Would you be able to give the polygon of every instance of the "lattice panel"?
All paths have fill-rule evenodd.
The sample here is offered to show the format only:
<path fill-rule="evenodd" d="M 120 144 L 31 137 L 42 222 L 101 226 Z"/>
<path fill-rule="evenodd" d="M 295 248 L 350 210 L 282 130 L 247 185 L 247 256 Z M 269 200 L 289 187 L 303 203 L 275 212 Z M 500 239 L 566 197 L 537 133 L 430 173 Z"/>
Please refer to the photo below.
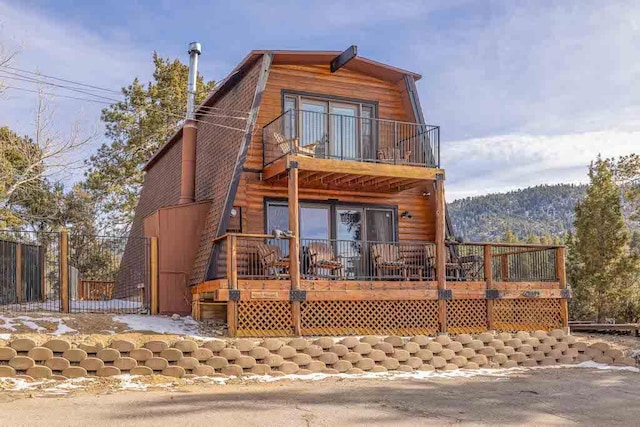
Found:
<path fill-rule="evenodd" d="M 290 301 L 239 301 L 237 305 L 237 336 L 288 336 L 292 334 L 292 328 L 291 305 Z"/>
<path fill-rule="evenodd" d="M 414 335 L 419 334 L 434 334 L 439 330 L 438 309 L 438 302 L 434 300 L 400 300 L 396 301 L 305 301 L 301 303 L 301 327 L 303 335 L 346 335 L 379 334 Z"/>
<path fill-rule="evenodd" d="M 502 299 L 494 301 L 493 315 L 495 329 L 505 331 L 516 331 L 549 330 L 562 327 L 561 306 L 563 299 Z"/>
<path fill-rule="evenodd" d="M 487 330 L 487 304 L 485 299 L 456 299 L 447 301 L 447 331 L 452 334 L 471 333 L 479 333 Z"/>

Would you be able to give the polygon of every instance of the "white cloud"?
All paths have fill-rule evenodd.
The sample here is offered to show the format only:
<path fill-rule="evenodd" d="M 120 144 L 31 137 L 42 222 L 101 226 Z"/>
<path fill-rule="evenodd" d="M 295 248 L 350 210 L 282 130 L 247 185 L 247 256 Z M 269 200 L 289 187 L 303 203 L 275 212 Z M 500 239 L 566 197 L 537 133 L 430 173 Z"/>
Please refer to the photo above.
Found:
<path fill-rule="evenodd" d="M 640 140 L 640 126 L 631 123 L 622 130 L 609 130 L 548 136 L 522 135 L 514 134 L 447 142 L 442 149 L 443 164 L 447 173 L 447 197 L 449 201 L 464 197 L 511 190 L 541 184 L 572 183 L 583 183 L 587 181 L 587 170 L 589 163 L 599 155 L 606 158 L 619 156 L 637 152 Z"/>

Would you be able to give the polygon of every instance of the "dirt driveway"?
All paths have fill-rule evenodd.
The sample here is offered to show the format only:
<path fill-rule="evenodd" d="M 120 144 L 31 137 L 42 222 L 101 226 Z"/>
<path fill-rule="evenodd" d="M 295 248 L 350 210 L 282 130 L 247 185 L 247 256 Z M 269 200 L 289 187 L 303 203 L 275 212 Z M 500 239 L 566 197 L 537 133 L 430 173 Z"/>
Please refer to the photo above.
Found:
<path fill-rule="evenodd" d="M 638 425 L 640 418 L 640 373 L 624 371 L 604 371 L 580 368 L 564 368 L 527 371 L 500 378 L 488 377 L 418 380 L 402 380 L 328 379 L 320 381 L 282 381 L 267 383 L 186 386 L 175 391 L 120 392 L 108 394 L 94 394 L 90 392 L 76 392 L 64 397 L 30 397 L 24 393 L 0 393 L 0 410 L 4 425 L 45 425 L 50 426 L 121 425 L 134 423 L 138 425 L 256 425 L 406 425 L 477 424 Z"/>

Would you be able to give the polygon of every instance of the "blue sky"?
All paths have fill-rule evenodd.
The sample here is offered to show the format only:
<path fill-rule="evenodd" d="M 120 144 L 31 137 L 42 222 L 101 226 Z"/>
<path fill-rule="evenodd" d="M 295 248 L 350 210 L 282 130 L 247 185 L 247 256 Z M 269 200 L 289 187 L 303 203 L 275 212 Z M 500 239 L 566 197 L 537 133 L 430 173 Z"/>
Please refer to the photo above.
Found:
<path fill-rule="evenodd" d="M 632 1 L 361 1 L 259 1 L 207 2 L 149 1 L 97 2 L 24 0 L 17 2 L 0 0 L 0 42 L 6 50 L 19 49 L 14 66 L 116 89 L 130 82 L 134 76 L 149 79 L 151 71 L 151 51 L 187 61 L 186 46 L 190 40 L 202 42 L 201 71 L 208 79 L 220 80 L 252 49 L 318 49 L 341 50 L 355 43 L 361 55 L 423 74 L 418 86 L 427 122 L 441 126 L 443 166 L 447 169 L 447 199 L 547 183 L 584 182 L 587 164 L 599 153 L 609 157 L 634 152 L 640 144 L 640 3 Z M 35 96 L 8 90 L 0 98 L 0 123 L 29 134 Z M 56 98 L 56 124 L 63 133 L 76 120 L 88 129 L 99 127 L 99 105 L 78 102 Z"/>

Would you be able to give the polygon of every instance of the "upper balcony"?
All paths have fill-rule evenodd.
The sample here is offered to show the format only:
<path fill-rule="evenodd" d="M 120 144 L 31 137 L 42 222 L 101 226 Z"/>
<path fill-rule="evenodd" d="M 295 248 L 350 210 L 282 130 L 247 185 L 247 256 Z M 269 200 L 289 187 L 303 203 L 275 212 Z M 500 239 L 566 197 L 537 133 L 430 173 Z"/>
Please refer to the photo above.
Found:
<path fill-rule="evenodd" d="M 440 162 L 439 127 L 436 126 L 348 115 L 332 114 L 301 110 L 289 110 L 272 121 L 263 128 L 263 162 L 265 166 L 288 154 L 292 154 L 322 159 L 332 159 L 361 162 L 416 166 L 421 167 L 438 168 Z"/>

